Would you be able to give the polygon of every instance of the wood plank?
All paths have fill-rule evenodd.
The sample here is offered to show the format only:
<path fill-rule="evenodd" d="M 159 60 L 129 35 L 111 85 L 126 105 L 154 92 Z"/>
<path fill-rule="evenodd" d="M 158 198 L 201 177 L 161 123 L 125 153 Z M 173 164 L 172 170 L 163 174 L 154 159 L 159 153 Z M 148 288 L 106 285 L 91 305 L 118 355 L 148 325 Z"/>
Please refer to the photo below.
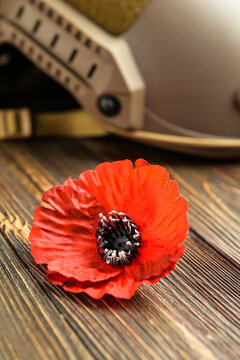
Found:
<path fill-rule="evenodd" d="M 47 359 L 205 359 L 240 359 L 239 279 L 238 257 L 239 219 L 239 208 L 238 197 L 240 167 L 238 163 L 225 164 L 179 156 L 163 152 L 159 150 L 111 137 L 107 139 L 89 140 L 35 140 L 0 143 L 0 238 L 1 244 L 0 265 L 0 359 Z M 128 157 L 135 159 L 140 156 L 147 158 L 152 163 L 167 163 L 172 176 L 179 180 L 182 193 L 190 200 L 190 217 L 192 230 L 187 241 L 187 250 L 173 273 L 154 286 L 142 286 L 132 300 L 118 300 L 106 295 L 101 301 L 94 300 L 85 295 L 76 295 L 67 293 L 49 283 L 45 278 L 45 267 L 36 266 L 30 252 L 30 247 L 27 239 L 33 214 L 43 192 L 53 185 L 63 181 L 70 175 L 76 176 L 81 172 L 89 168 L 93 168 L 101 161 L 112 161 Z M 220 232 L 220 224 L 224 230 Z"/>

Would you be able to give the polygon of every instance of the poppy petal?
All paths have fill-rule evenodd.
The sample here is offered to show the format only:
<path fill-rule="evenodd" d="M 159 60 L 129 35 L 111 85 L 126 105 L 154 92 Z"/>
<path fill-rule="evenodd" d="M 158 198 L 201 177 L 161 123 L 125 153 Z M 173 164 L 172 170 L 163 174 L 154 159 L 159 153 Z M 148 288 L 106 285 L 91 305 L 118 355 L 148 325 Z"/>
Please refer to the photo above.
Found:
<path fill-rule="evenodd" d="M 40 205 L 36 209 L 31 232 L 29 238 L 31 242 L 31 250 L 36 262 L 43 264 L 48 264 L 48 269 L 52 272 L 57 272 L 66 277 L 73 277 L 82 281 L 100 281 L 116 275 L 122 272 L 121 268 L 114 267 L 105 263 L 101 258 L 97 252 L 95 233 L 98 226 L 99 216 L 104 210 L 94 197 L 78 186 L 76 182 L 72 182 L 72 186 L 67 185 L 57 186 L 46 192 L 43 196 L 43 200 L 52 207 L 51 209 Z"/>
<path fill-rule="evenodd" d="M 172 263 L 162 272 L 160 276 L 154 277 L 148 279 L 143 281 L 143 283 L 152 285 L 158 283 L 161 278 L 166 276 L 172 272 L 170 271 L 173 271 L 176 265 L 176 263 L 180 258 L 182 255 L 180 251 L 179 256 L 179 257 L 176 261 Z M 184 247 L 182 250 L 183 253 L 184 249 Z"/>
<path fill-rule="evenodd" d="M 82 188 L 92 194 L 103 206 L 107 212 L 112 210 L 116 210 L 121 209 L 123 203 L 123 199 L 122 195 L 124 186 L 127 181 L 129 176 L 133 170 L 133 166 L 131 160 L 125 160 L 121 161 L 117 161 L 112 163 L 105 162 L 97 166 L 95 170 L 90 170 L 80 174 L 79 179 Z"/>
<path fill-rule="evenodd" d="M 162 195 L 162 191 L 165 187 L 167 183 L 169 176 L 167 170 L 160 166 L 154 165 L 149 166 L 141 167 L 134 170 L 130 175 L 127 183 L 125 183 L 124 192 L 123 196 L 124 200 L 123 204 L 121 211 L 125 212 L 136 224 L 137 226 L 142 228 L 152 222 L 155 215 L 156 210 L 159 206 L 161 201 Z"/>
<path fill-rule="evenodd" d="M 59 273 L 54 271 L 52 272 L 48 271 L 47 274 L 47 279 L 52 283 L 55 285 L 59 285 L 61 286 L 68 281 L 69 281 L 69 278 Z"/>
<path fill-rule="evenodd" d="M 140 158 L 136 160 L 135 163 L 135 168 L 143 167 L 151 165 L 147 162 L 147 161 L 141 158 Z"/>
<path fill-rule="evenodd" d="M 96 299 L 102 298 L 106 294 L 108 294 L 118 298 L 130 299 L 135 293 L 137 289 L 141 284 L 141 281 L 137 281 L 132 278 L 127 276 L 123 273 L 119 275 L 106 281 L 102 281 L 91 283 L 93 282 L 79 282 L 74 280 L 69 282 L 65 285 L 63 287 L 64 290 L 69 291 L 74 293 L 78 293 L 83 292 Z"/>
<path fill-rule="evenodd" d="M 185 246 L 178 247 L 185 240 L 189 227 L 187 219 L 187 204 L 186 200 L 179 196 L 179 192 L 177 184 L 174 180 L 168 180 L 168 172 L 162 167 L 149 165 L 151 166 L 137 168 L 129 177 L 129 181 L 125 189 L 125 205 L 123 212 L 127 213 L 139 228 L 142 236 L 142 240 L 138 255 L 126 269 L 133 276 L 138 280 L 142 280 L 160 276 L 165 273 L 166 269 L 175 264 L 181 256 L 184 250 Z"/>
<path fill-rule="evenodd" d="M 183 254 L 185 249 L 185 245 L 180 245 L 175 251 L 171 253 L 168 252 L 167 249 L 155 249 L 155 253 L 156 255 L 149 258 L 145 253 L 141 253 L 135 260 L 132 264 L 125 269 L 129 274 L 129 276 L 133 276 L 137 280 L 146 282 L 147 280 L 151 283 L 154 283 L 160 280 L 163 276 L 165 276 L 170 273 L 174 268 L 176 264 Z M 154 279 L 155 278 L 158 280 L 154 281 Z"/>
<path fill-rule="evenodd" d="M 164 217 L 162 223 L 159 215 L 159 219 L 158 228 L 151 228 L 151 227 L 143 229 L 142 234 L 142 245 L 139 251 L 139 254 L 135 260 L 129 267 L 128 269 L 136 279 L 147 279 L 152 276 L 157 276 L 163 273 L 170 265 L 174 265 L 181 257 L 185 249 L 185 245 L 178 246 L 183 243 L 186 238 L 189 226 L 186 214 L 187 207 L 186 202 L 183 198 L 178 198 L 173 204 L 168 217 Z"/>
<path fill-rule="evenodd" d="M 79 185 L 80 187 L 78 180 L 76 179 L 71 178 L 73 177 L 69 177 L 68 179 L 61 184 L 61 186 L 70 186 L 74 188 L 74 189 L 79 188 Z"/>
<path fill-rule="evenodd" d="M 118 275 L 122 273 L 123 269 L 119 267 L 115 267 L 108 265 L 99 257 L 99 260 L 94 262 L 90 260 L 84 264 L 80 264 L 77 262 L 77 258 L 72 261 L 68 259 L 60 259 L 59 261 L 49 262 L 48 269 L 50 273 L 55 272 L 59 273 L 63 276 L 69 279 L 73 277 L 78 281 L 85 281 L 94 282 L 103 281 Z"/>

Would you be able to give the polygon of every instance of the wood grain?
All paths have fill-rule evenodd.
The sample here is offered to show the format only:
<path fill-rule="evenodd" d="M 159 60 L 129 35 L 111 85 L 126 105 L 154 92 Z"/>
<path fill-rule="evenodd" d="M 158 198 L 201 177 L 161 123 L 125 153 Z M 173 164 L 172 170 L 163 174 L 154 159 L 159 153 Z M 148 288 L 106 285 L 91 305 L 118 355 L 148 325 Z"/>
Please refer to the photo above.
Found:
<path fill-rule="evenodd" d="M 91 140 L 58 140 L 50 139 L 4 142 L 0 144 L 0 280 L 0 359 L 176 359 L 240 359 L 240 318 L 239 314 L 240 294 L 239 238 L 240 228 L 240 166 L 238 161 L 224 161 L 202 160 L 166 152 L 113 137 Z M 66 293 L 46 280 L 44 266 L 36 266 L 30 252 L 28 237 L 35 208 L 39 203 L 42 192 L 71 176 L 77 177 L 80 172 L 94 167 L 100 162 L 129 158 L 133 160 L 141 156 L 151 162 L 167 166 L 172 177 L 178 180 L 182 194 L 188 199 L 191 229 L 187 242 L 187 250 L 174 271 L 155 286 L 142 286 L 131 300 L 120 300 L 107 296 L 98 301 L 84 295 Z"/>

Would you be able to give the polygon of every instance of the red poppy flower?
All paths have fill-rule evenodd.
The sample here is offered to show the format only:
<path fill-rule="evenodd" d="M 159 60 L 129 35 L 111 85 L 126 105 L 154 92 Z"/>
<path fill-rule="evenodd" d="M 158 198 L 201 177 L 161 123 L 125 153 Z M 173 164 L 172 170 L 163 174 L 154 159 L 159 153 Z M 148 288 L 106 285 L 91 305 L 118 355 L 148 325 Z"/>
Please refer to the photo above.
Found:
<path fill-rule="evenodd" d="M 101 298 L 105 293 L 121 298 L 130 298 L 142 283 L 154 284 L 162 277 L 170 273 L 183 253 L 185 248 L 184 241 L 189 228 L 187 217 L 187 203 L 185 199 L 179 196 L 179 190 L 176 181 L 169 179 L 169 174 L 162 166 L 150 165 L 143 159 L 138 159 L 135 164 L 135 170 L 130 160 L 119 161 L 111 163 L 103 163 L 97 166 L 95 170 L 90 170 L 80 174 L 79 182 L 70 178 L 61 185 L 52 188 L 43 194 L 42 200 L 49 206 L 37 206 L 33 221 L 33 225 L 29 238 L 31 242 L 31 250 L 36 262 L 40 264 L 47 264 L 48 271 L 47 276 L 51 282 L 62 286 L 65 290 L 78 293 L 83 291 L 94 298 Z"/>

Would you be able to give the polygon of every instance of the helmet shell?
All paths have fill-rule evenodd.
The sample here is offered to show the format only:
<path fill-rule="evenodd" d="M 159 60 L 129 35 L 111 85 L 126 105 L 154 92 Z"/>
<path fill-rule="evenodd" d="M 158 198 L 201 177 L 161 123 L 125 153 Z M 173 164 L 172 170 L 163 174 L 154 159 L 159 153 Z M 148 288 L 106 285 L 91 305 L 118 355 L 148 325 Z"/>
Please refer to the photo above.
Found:
<path fill-rule="evenodd" d="M 240 86 L 240 0 L 206 0 L 196 1 L 184 0 L 180 1 L 152 0 L 146 7 L 130 28 L 122 35 L 128 42 L 134 55 L 147 86 L 147 94 L 144 129 L 161 133 L 185 135 L 193 137 L 211 136 L 240 137 L 240 112 L 235 100 L 235 96 Z"/>

